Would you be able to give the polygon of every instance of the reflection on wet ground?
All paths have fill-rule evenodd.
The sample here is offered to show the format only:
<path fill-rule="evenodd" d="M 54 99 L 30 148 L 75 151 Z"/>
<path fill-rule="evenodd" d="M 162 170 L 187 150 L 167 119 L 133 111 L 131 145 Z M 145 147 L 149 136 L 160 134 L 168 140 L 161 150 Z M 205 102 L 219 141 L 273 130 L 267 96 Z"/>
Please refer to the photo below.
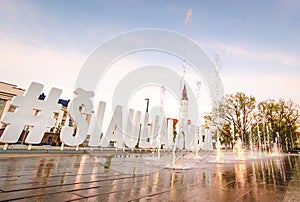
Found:
<path fill-rule="evenodd" d="M 112 152 L 104 155 L 76 154 L 10 154 L 0 153 L 0 201 L 14 200 L 23 201 L 136 201 L 243 201 L 300 201 L 300 155 L 287 155 L 267 159 L 243 162 L 236 164 L 215 164 L 199 160 L 185 160 L 185 164 L 191 164 L 190 169 L 176 170 L 163 168 L 159 165 L 155 165 L 153 172 L 135 173 L 130 169 L 123 169 L 128 164 L 122 162 L 131 162 L 136 159 L 135 163 L 151 162 L 145 166 L 150 166 L 154 163 L 147 154 L 135 154 L 126 153 L 116 154 Z M 142 168 L 136 163 L 136 167 Z"/>

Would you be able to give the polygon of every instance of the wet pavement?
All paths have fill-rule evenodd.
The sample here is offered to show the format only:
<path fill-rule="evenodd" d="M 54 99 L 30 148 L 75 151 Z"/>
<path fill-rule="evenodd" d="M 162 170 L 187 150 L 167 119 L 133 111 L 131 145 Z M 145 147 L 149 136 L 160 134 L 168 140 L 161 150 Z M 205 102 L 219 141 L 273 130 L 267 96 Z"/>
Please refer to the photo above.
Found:
<path fill-rule="evenodd" d="M 186 160 L 186 166 L 189 162 L 193 165 L 188 169 L 178 170 L 163 168 L 157 169 L 152 172 L 148 172 L 136 174 L 123 168 L 122 160 L 129 162 L 135 159 L 147 161 L 147 154 L 133 154 L 129 152 L 120 152 L 116 155 L 113 151 L 100 155 L 77 153 L 38 153 L 30 152 L 24 153 L 20 152 L 0 153 L 0 201 L 118 201 L 242 201 L 300 201 L 300 155 L 285 155 L 278 157 L 230 164 L 210 163 L 203 160 Z M 119 169 L 115 166 L 119 164 Z"/>

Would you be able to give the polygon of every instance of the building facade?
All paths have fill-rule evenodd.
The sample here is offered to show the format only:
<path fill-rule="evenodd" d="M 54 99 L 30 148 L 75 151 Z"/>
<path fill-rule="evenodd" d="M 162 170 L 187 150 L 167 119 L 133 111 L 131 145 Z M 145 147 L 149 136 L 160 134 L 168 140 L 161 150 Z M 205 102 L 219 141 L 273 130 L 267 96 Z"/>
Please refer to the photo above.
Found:
<path fill-rule="evenodd" d="M 14 111 L 15 109 L 11 104 L 12 99 L 16 96 L 22 96 L 25 92 L 25 90 L 17 87 L 17 86 L 13 84 L 9 84 L 4 82 L 0 82 L 0 120 L 2 120 L 7 111 Z M 0 128 L 4 128 L 5 126 L 5 124 L 1 123 L 0 124 Z"/>
<path fill-rule="evenodd" d="M 7 112 L 15 112 L 16 107 L 11 105 L 12 99 L 16 96 L 23 96 L 26 90 L 19 88 L 13 84 L 9 84 L 4 82 L 0 82 L 0 137 L 5 129 L 6 124 L 1 122 Z M 54 113 L 54 117 L 56 121 L 55 125 L 51 128 L 46 131 L 42 140 L 42 143 L 55 144 L 55 145 L 60 142 L 59 137 L 60 131 L 63 125 L 72 125 L 73 127 L 73 122 L 68 115 L 67 110 L 68 105 L 70 100 L 59 99 L 57 103 L 61 105 L 61 109 L 59 113 Z M 25 126 L 23 131 L 20 136 L 18 143 L 23 144 L 31 128 L 30 126 Z M 46 96 L 43 92 L 39 97 L 40 100 L 45 100 Z M 38 115 L 39 111 L 33 109 L 33 115 Z"/>

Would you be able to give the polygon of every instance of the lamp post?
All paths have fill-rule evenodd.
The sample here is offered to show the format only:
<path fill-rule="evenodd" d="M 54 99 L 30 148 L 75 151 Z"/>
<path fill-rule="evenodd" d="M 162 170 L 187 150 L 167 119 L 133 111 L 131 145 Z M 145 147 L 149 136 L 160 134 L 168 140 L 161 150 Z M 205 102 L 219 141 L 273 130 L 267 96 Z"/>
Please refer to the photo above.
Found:
<path fill-rule="evenodd" d="M 138 141 L 135 147 L 135 148 L 139 148 L 140 139 L 141 133 L 142 125 L 140 122 L 138 137 Z M 148 113 L 149 102 L 149 98 L 144 99 L 147 101 L 146 109 L 146 113 Z"/>
<path fill-rule="evenodd" d="M 149 98 L 144 99 L 147 101 L 146 109 L 146 113 L 148 113 L 149 102 Z"/>
<path fill-rule="evenodd" d="M 149 98 L 144 99 L 147 101 L 146 109 L 146 113 L 148 113 L 149 103 Z M 148 136 L 147 141 L 148 142 L 150 142 L 150 138 Z M 148 122 L 147 125 L 148 127 Z"/>

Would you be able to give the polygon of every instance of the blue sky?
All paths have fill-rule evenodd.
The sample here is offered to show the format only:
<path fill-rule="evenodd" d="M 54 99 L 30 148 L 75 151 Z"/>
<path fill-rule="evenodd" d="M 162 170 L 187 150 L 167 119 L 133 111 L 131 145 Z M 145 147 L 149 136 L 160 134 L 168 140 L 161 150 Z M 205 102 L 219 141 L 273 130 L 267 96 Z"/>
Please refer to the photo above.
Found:
<path fill-rule="evenodd" d="M 294 0 L 227 0 L 161 1 L 142 0 L 96 1 L 81 1 L 77 0 L 57 1 L 0 0 L 0 64 L 1 70 L 0 81 L 16 84 L 20 87 L 27 88 L 32 80 L 45 84 L 45 91 L 53 87 L 63 88 L 63 98 L 71 98 L 73 87 L 81 66 L 90 53 L 102 43 L 115 35 L 131 30 L 143 28 L 163 28 L 185 34 L 184 17 L 189 8 L 193 9 L 192 23 L 187 32 L 188 36 L 197 42 L 208 54 L 212 59 L 217 53 L 222 61 L 221 75 L 226 93 L 232 93 L 239 91 L 251 94 L 261 100 L 272 98 L 280 98 L 291 99 L 300 104 L 299 82 L 300 70 L 300 1 Z"/>

